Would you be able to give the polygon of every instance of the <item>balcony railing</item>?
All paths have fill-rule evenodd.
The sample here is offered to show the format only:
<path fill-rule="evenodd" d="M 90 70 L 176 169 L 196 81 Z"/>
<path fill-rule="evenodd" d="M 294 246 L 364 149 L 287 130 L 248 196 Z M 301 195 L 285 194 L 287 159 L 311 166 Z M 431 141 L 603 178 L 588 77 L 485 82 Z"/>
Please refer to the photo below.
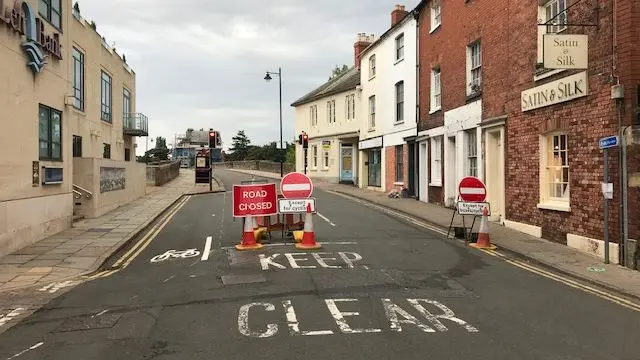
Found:
<path fill-rule="evenodd" d="M 144 114 L 138 113 L 125 113 L 123 116 L 123 130 L 124 134 L 134 136 L 148 136 L 148 118 Z"/>

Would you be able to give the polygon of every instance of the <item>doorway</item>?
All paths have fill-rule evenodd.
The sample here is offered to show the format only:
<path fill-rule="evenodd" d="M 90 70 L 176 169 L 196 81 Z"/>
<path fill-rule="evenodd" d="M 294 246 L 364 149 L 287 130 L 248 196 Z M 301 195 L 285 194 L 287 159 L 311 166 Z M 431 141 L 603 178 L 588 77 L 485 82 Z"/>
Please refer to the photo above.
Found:
<path fill-rule="evenodd" d="M 488 219 L 502 224 L 505 218 L 504 169 L 504 128 L 500 127 L 498 128 L 488 129 L 485 131 L 486 153 L 486 164 L 487 168 L 486 173 L 487 200 L 490 204 L 491 214 Z"/>
<path fill-rule="evenodd" d="M 354 184 L 353 147 L 350 143 L 341 145 L 340 168 L 340 183 Z"/>
<path fill-rule="evenodd" d="M 381 187 L 381 148 L 373 149 L 368 151 L 368 186 L 375 187 Z"/>
<path fill-rule="evenodd" d="M 455 206 L 455 203 L 457 195 L 457 184 L 458 180 L 457 169 L 457 162 L 456 135 L 447 138 L 447 143 L 445 149 L 445 173 L 444 177 L 445 185 L 445 206 Z"/>
<path fill-rule="evenodd" d="M 412 143 L 408 143 L 408 192 L 410 197 L 415 197 L 416 193 L 415 188 L 415 162 L 416 158 L 415 149 L 415 143 L 411 142 Z"/>

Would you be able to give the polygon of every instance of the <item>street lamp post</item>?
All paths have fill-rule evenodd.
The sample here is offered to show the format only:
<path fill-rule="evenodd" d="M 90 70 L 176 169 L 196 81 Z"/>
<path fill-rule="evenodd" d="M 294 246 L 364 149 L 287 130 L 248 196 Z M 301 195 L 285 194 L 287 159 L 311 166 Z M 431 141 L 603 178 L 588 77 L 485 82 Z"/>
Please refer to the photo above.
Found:
<path fill-rule="evenodd" d="M 264 79 L 268 82 L 272 79 L 271 75 L 277 75 L 279 82 L 279 111 L 280 133 L 280 173 L 281 179 L 283 176 L 283 156 L 281 152 L 284 149 L 283 144 L 282 116 L 282 90 L 281 71 L 281 67 L 279 67 L 277 72 L 273 72 L 267 71 Z"/>

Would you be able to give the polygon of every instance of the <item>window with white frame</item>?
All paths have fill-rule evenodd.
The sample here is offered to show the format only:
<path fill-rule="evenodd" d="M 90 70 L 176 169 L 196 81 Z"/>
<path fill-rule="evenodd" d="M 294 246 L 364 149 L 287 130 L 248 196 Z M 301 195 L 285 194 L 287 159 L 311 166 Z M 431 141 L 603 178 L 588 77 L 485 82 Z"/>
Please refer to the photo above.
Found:
<path fill-rule="evenodd" d="M 310 122 L 311 126 L 316 126 L 318 125 L 317 112 L 317 105 L 314 105 L 310 106 Z"/>
<path fill-rule="evenodd" d="M 373 78 L 376 74 L 376 58 L 375 54 L 369 57 L 369 78 Z"/>
<path fill-rule="evenodd" d="M 376 122 L 375 121 L 375 95 L 369 97 L 369 130 L 371 130 L 375 129 Z"/>
<path fill-rule="evenodd" d="M 440 186 L 442 182 L 441 178 L 442 162 L 442 136 L 438 136 L 431 139 L 430 143 L 431 145 L 431 164 L 430 174 L 431 172 L 430 180 L 430 184 Z"/>
<path fill-rule="evenodd" d="M 433 31 L 438 28 L 441 24 L 441 4 L 439 0 L 437 0 L 432 3 L 430 10 L 431 27 L 431 31 Z"/>
<path fill-rule="evenodd" d="M 355 101 L 355 94 L 351 94 L 353 95 L 350 95 L 351 113 L 352 116 L 351 119 L 355 119 L 356 108 Z"/>
<path fill-rule="evenodd" d="M 543 38 L 545 34 L 549 34 L 560 33 L 566 30 L 568 21 L 567 7 L 568 0 L 549 0 L 547 1 L 542 1 L 538 7 L 538 22 L 541 24 L 547 24 L 547 26 L 538 26 L 538 40 L 537 63 L 543 63 Z"/>
<path fill-rule="evenodd" d="M 328 123 L 335 123 L 336 119 L 335 106 L 335 100 L 329 100 L 331 101 L 327 101 L 327 119 Z"/>
<path fill-rule="evenodd" d="M 465 130 L 466 144 L 466 159 L 467 157 L 465 173 L 468 176 L 478 177 L 477 146 L 477 133 L 476 129 Z"/>
<path fill-rule="evenodd" d="M 329 151 L 327 150 L 323 150 L 323 161 L 324 169 L 328 169 L 329 167 Z"/>
<path fill-rule="evenodd" d="M 404 34 L 401 34 L 396 37 L 395 42 L 395 59 L 396 61 L 400 60 L 404 58 Z"/>
<path fill-rule="evenodd" d="M 318 149 L 317 145 L 313 145 L 312 152 L 312 164 L 313 168 L 317 168 L 318 160 Z"/>
<path fill-rule="evenodd" d="M 482 61 L 481 43 L 479 40 L 467 46 L 467 84 L 467 95 L 472 95 L 480 93 L 481 91 L 482 71 L 481 73 Z"/>
<path fill-rule="evenodd" d="M 404 83 L 405 82 L 401 81 L 395 84 L 395 96 L 396 100 L 395 109 L 395 121 L 400 122 L 404 121 Z"/>
<path fill-rule="evenodd" d="M 346 119 L 349 120 L 355 119 L 355 96 L 356 95 L 352 94 L 351 95 L 347 95 L 345 98 L 345 109 Z"/>
<path fill-rule="evenodd" d="M 568 158 L 569 154 L 568 147 L 568 138 L 566 134 L 562 133 L 553 133 L 542 137 L 542 146 L 545 151 L 545 156 L 541 157 L 543 174 L 543 183 L 541 187 L 541 203 L 562 203 L 567 206 L 570 198 L 569 173 L 569 165 Z"/>
<path fill-rule="evenodd" d="M 430 91 L 431 95 L 431 99 L 430 104 L 431 112 L 437 111 L 437 110 L 441 109 L 441 73 L 439 67 L 431 70 L 431 87 Z"/>

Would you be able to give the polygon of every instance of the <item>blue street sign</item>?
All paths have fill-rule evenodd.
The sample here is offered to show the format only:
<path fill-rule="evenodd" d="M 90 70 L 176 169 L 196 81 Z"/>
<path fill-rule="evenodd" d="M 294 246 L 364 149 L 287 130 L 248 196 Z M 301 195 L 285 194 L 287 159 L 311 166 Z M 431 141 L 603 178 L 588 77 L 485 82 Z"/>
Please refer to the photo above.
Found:
<path fill-rule="evenodd" d="M 616 147 L 619 145 L 619 140 L 618 136 L 608 136 L 610 137 L 601 138 L 599 141 L 599 145 L 601 149 L 604 149 Z"/>

